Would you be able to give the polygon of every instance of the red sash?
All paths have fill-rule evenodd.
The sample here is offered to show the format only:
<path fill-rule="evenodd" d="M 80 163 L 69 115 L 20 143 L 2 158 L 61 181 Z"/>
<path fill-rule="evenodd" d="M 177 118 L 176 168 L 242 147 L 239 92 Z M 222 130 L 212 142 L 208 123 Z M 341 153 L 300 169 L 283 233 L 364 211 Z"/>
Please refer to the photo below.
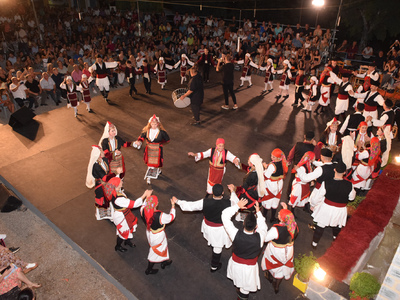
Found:
<path fill-rule="evenodd" d="M 102 79 L 107 77 L 107 74 L 98 74 L 96 75 L 98 79 Z"/>
<path fill-rule="evenodd" d="M 372 112 L 377 110 L 377 106 L 371 106 L 367 104 L 364 103 L 365 107 L 365 109 L 363 110 L 367 111 Z"/>
<path fill-rule="evenodd" d="M 332 206 L 341 208 L 339 207 L 344 207 L 348 204 L 344 203 L 339 203 L 333 202 L 325 198 L 324 202 L 329 205 Z"/>
<path fill-rule="evenodd" d="M 277 259 L 274 255 L 271 255 L 271 259 L 275 261 L 277 263 L 274 263 L 270 261 L 267 259 L 265 259 L 265 263 L 267 271 L 268 270 L 275 269 L 284 266 L 288 266 L 286 267 L 293 268 L 294 266 L 293 261 L 293 257 L 288 261 L 284 264 Z"/>
<path fill-rule="evenodd" d="M 236 255 L 234 254 L 236 253 L 232 253 L 232 257 L 233 261 L 235 261 L 237 263 L 249 265 L 256 265 L 258 258 L 258 256 L 253 259 L 245 259 L 241 258 Z"/>
<path fill-rule="evenodd" d="M 344 95 L 339 93 L 338 95 L 338 99 L 341 100 L 348 100 L 348 95 Z"/>
<path fill-rule="evenodd" d="M 216 223 L 209 221 L 204 217 L 205 224 L 211 227 L 221 227 L 224 225 L 222 224 Z"/>

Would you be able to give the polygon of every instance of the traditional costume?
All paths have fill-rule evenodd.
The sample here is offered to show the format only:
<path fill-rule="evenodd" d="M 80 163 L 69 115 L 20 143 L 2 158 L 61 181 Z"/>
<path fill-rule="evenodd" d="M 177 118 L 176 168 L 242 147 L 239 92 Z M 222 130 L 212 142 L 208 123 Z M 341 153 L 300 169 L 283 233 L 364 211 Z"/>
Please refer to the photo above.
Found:
<path fill-rule="evenodd" d="M 319 109 L 321 113 L 325 112 L 325 107 L 329 106 L 330 100 L 330 95 L 331 85 L 335 83 L 335 82 L 330 75 L 331 71 L 332 71 L 332 67 L 328 66 L 325 66 L 325 68 L 320 77 L 320 83 L 319 81 L 320 86 L 321 94 L 319 101 L 319 105 L 318 106 L 314 112 L 319 115 Z"/>
<path fill-rule="evenodd" d="M 320 97 L 320 87 L 318 84 L 319 81 L 317 77 L 316 76 L 312 76 L 310 80 L 310 85 L 307 86 L 306 89 L 309 89 L 309 93 L 306 105 L 305 106 L 302 110 L 303 111 L 307 111 L 311 112 L 312 110 L 312 108 L 319 99 Z"/>
<path fill-rule="evenodd" d="M 209 53 L 208 49 L 205 49 L 204 53 L 202 54 L 197 62 L 197 64 L 198 64 L 202 66 L 203 74 L 203 79 L 205 82 L 209 82 L 209 74 L 210 66 L 212 66 L 216 65 L 216 64 L 213 59 L 213 57 L 211 53 Z"/>
<path fill-rule="evenodd" d="M 107 122 L 104 128 L 103 134 L 99 142 L 99 146 L 103 149 L 105 157 L 108 158 L 110 165 L 111 172 L 115 173 L 115 172 L 118 167 L 122 167 L 123 171 L 120 175 L 120 178 L 123 179 L 125 174 L 125 167 L 124 158 L 122 154 L 115 154 L 116 150 L 120 151 L 122 146 L 126 148 L 133 146 L 133 142 L 127 142 L 125 141 L 117 135 L 118 133 L 115 125 L 110 122 Z M 115 137 L 111 137 L 109 134 L 110 129 L 115 129 L 116 132 Z"/>
<path fill-rule="evenodd" d="M 317 145 L 321 148 L 326 147 L 330 149 L 334 154 L 338 152 L 340 148 L 342 142 L 341 140 L 342 136 L 341 135 L 339 131 L 338 133 L 337 127 L 342 123 L 336 119 L 336 117 L 335 116 L 332 120 L 327 123 L 327 126 L 325 130 L 321 136 L 320 141 Z M 332 131 L 331 126 L 335 126 L 336 124 L 336 130 Z"/>
<path fill-rule="evenodd" d="M 364 103 L 365 107 L 363 114 L 363 115 L 366 119 L 368 116 L 372 116 L 372 119 L 377 119 L 378 117 L 378 112 L 377 110 L 378 106 L 383 106 L 384 102 L 383 98 L 377 90 L 375 91 L 369 90 L 369 91 L 362 93 L 355 93 L 353 97 L 358 98 L 359 103 Z M 371 85 L 378 86 L 379 86 L 379 82 L 377 81 L 371 81 Z M 372 122 L 368 120 L 368 127 L 372 126 Z"/>
<path fill-rule="evenodd" d="M 237 64 L 243 64 L 242 74 L 240 78 L 241 82 L 240 87 L 242 87 L 243 86 L 245 81 L 248 81 L 249 83 L 248 87 L 250 87 L 252 86 L 251 75 L 251 67 L 258 69 L 258 67 L 251 59 L 251 55 L 248 53 L 246 53 L 245 58 L 246 59 L 237 61 Z"/>
<path fill-rule="evenodd" d="M 295 79 L 295 99 L 293 104 L 291 105 L 294 106 L 298 106 L 298 107 L 302 106 L 302 102 L 305 101 L 303 94 L 304 89 L 306 84 L 306 77 L 303 71 L 303 74 L 298 74 Z"/>
<path fill-rule="evenodd" d="M 159 63 L 157 64 L 156 65 L 154 69 L 154 73 L 157 74 L 158 81 L 157 82 L 161 85 L 161 89 L 164 89 L 167 82 L 167 69 L 172 70 L 173 68 L 173 66 L 166 64 L 163 57 L 160 57 L 159 59 Z"/>
<path fill-rule="evenodd" d="M 195 161 L 197 162 L 205 158 L 209 158 L 209 168 L 207 182 L 207 193 L 212 195 L 212 189 L 215 184 L 221 184 L 224 175 L 226 170 L 226 162 L 229 161 L 233 164 L 236 158 L 237 160 L 237 165 L 239 168 L 239 160 L 236 156 L 226 149 L 219 151 L 215 148 L 211 148 L 203 152 L 195 153 Z M 225 144 L 225 140 L 219 137 L 216 141 L 216 147 L 220 144 Z"/>
<path fill-rule="evenodd" d="M 67 100 L 68 102 L 67 106 L 68 108 L 72 107 L 73 108 L 75 117 L 77 117 L 78 113 L 78 111 L 77 107 L 79 104 L 78 97 L 78 93 L 77 95 L 78 90 L 77 87 L 73 81 L 71 76 L 66 77 L 66 85 L 64 82 L 60 84 L 60 88 L 65 89 L 67 92 Z"/>
<path fill-rule="evenodd" d="M 144 162 L 149 167 L 144 178 L 146 180 L 147 178 L 147 183 L 150 184 L 150 178 L 157 179 L 159 174 L 161 173 L 161 169 L 160 169 L 163 165 L 163 144 L 167 143 L 170 139 L 167 133 L 164 129 L 160 122 L 159 118 L 154 114 L 148 121 L 148 125 L 144 129 L 135 144 L 139 150 L 144 141 L 146 141 L 146 146 L 144 150 Z M 155 120 L 158 124 L 157 128 L 153 129 L 150 123 Z"/>
<path fill-rule="evenodd" d="M 98 54 L 96 63 L 95 63 L 89 68 L 92 73 L 95 71 L 96 75 L 95 74 L 96 80 L 96 84 L 98 87 L 106 102 L 108 102 L 109 101 L 108 96 L 110 86 L 110 82 L 108 77 L 108 73 L 107 69 L 112 69 L 117 67 L 118 66 L 118 62 L 105 62 L 103 61 L 101 56 L 99 55 Z"/>
<path fill-rule="evenodd" d="M 272 92 L 273 88 L 273 73 L 275 72 L 273 64 L 273 60 L 270 58 L 268 58 L 266 66 L 261 66 L 258 68 L 262 71 L 265 71 L 264 90 L 261 92 L 266 92 L 268 89 L 268 92 Z"/>
<path fill-rule="evenodd" d="M 354 136 L 354 143 L 357 148 L 355 150 L 362 148 L 364 149 L 368 147 L 370 144 L 371 139 L 373 138 L 373 134 L 372 133 L 368 133 L 368 129 L 367 131 L 368 126 L 367 122 L 364 121 L 360 122 L 360 123 Z"/>
<path fill-rule="evenodd" d="M 125 241 L 125 245 L 129 245 L 131 247 L 135 246 L 131 241 L 133 237 L 133 232 L 135 232 L 137 227 L 137 217 L 132 213 L 131 209 L 137 208 L 143 204 L 143 200 L 141 197 L 135 200 L 130 200 L 121 190 L 117 190 L 117 188 L 121 183 L 121 179 L 116 177 L 117 178 L 113 178 L 108 182 L 114 186 L 115 190 L 112 195 L 111 202 L 114 209 L 113 217 L 113 221 L 116 227 L 117 243 L 115 247 L 115 251 L 125 252 L 128 250 L 122 246 L 123 241 Z"/>
<path fill-rule="evenodd" d="M 188 69 L 188 65 L 192 66 L 195 64 L 191 61 L 190 61 L 186 55 L 187 54 L 182 54 L 181 56 L 181 60 L 178 61 L 174 66 L 175 70 L 180 64 L 180 70 L 181 84 L 182 84 L 187 80 L 186 73 Z"/>
<path fill-rule="evenodd" d="M 291 172 L 296 173 L 295 177 L 292 183 L 292 188 L 288 204 L 291 208 L 293 212 L 295 207 L 304 207 L 307 202 L 310 195 L 310 186 L 309 182 L 302 181 L 300 177 L 298 176 L 298 172 L 302 172 L 307 174 L 312 172 L 312 162 L 315 158 L 314 152 L 308 151 L 303 156 L 299 163 L 297 165 L 298 169 L 297 172 L 294 170 Z"/>
<path fill-rule="evenodd" d="M 335 83 L 339 85 L 338 97 L 337 98 L 335 108 L 335 115 L 338 120 L 340 114 L 341 116 L 342 114 L 343 119 L 345 119 L 345 113 L 347 112 L 349 104 L 349 91 L 352 91 L 352 87 L 348 79 L 351 75 L 348 73 L 344 73 L 342 74 L 342 78 L 347 78 L 346 82 L 336 76 L 337 75 L 332 72 L 330 72 L 330 76 L 332 77 L 335 82 Z"/>
<path fill-rule="evenodd" d="M 332 227 L 333 231 L 333 237 L 335 240 L 341 229 L 346 225 L 347 217 L 347 210 L 346 206 L 349 200 L 352 201 L 355 197 L 355 192 L 352 183 L 341 178 L 336 178 L 336 174 L 334 179 L 325 182 L 325 186 L 326 192 L 324 201 L 316 207 L 312 215 L 315 224 L 316 224 L 314 232 L 312 245 L 315 249 L 323 233 L 325 227 Z M 336 173 L 344 174 L 346 167 L 343 163 L 338 163 L 335 169 Z"/>
<path fill-rule="evenodd" d="M 358 87 L 357 92 L 359 93 L 363 93 L 369 91 L 371 86 L 371 80 L 376 81 L 378 81 L 380 77 L 379 73 L 375 70 L 375 65 L 371 65 L 368 67 L 373 67 L 373 69 L 366 72 L 362 74 L 357 74 L 355 75 L 356 77 L 364 79 L 364 80 L 363 84 Z"/>
<path fill-rule="evenodd" d="M 291 69 L 291 65 L 289 61 L 288 60 L 284 60 L 283 62 L 284 68 L 275 72 L 277 74 L 282 74 L 279 86 L 280 91 L 276 98 L 279 99 L 284 92 L 286 93 L 285 98 L 289 97 L 289 86 L 292 76 L 290 69 Z"/>
<path fill-rule="evenodd" d="M 264 216 L 267 220 L 267 213 L 271 208 L 271 222 L 275 222 L 275 214 L 282 194 L 283 184 L 284 179 L 288 171 L 288 166 L 285 155 L 282 150 L 277 148 L 272 151 L 271 156 L 273 156 L 276 161 L 271 161 L 266 168 L 264 172 L 264 179 L 266 190 L 265 194 L 259 201 L 264 208 Z"/>
<path fill-rule="evenodd" d="M 255 207 L 254 206 L 257 201 L 264 196 L 266 191 L 265 186 L 264 180 L 262 160 L 258 154 L 252 154 L 249 159 L 251 165 L 249 166 L 242 164 L 242 169 L 248 172 L 247 173 L 243 180 L 243 185 L 236 188 L 236 193 L 239 199 L 244 198 L 248 200 L 246 207 L 246 211 L 254 211 Z"/>
<path fill-rule="evenodd" d="M 261 288 L 258 263 L 257 264 L 258 257 L 263 246 L 268 229 L 264 218 L 260 212 L 256 213 L 257 221 L 257 233 L 254 229 L 252 232 L 237 229 L 230 218 L 239 210 L 238 204 L 225 209 L 222 213 L 222 222 L 229 236 L 233 242 L 232 256 L 229 260 L 227 270 L 227 277 L 232 280 L 234 284 L 240 291 L 238 294 L 241 299 L 247 299 L 249 292 L 255 292 Z M 255 218 L 254 214 L 246 217 Z"/>
<path fill-rule="evenodd" d="M 91 97 L 89 83 L 87 80 L 87 75 L 83 74 L 82 77 L 82 79 L 78 88 L 81 92 L 83 97 L 83 101 L 84 101 L 87 107 L 88 112 L 90 113 L 92 112 L 90 108 Z"/>
<path fill-rule="evenodd" d="M 88 166 L 86 181 L 86 186 L 91 189 L 91 188 L 95 187 L 95 203 L 96 211 L 95 215 L 97 220 L 108 219 L 112 220 L 112 214 L 113 208 L 109 204 L 111 200 L 109 192 L 105 193 L 108 188 L 107 183 L 110 179 L 116 176 L 116 174 L 111 172 L 109 166 L 109 160 L 105 157 L 101 157 L 101 149 L 98 145 L 92 146 L 92 150 Z M 102 160 L 99 160 L 100 156 Z"/>
<path fill-rule="evenodd" d="M 146 226 L 146 235 L 150 247 L 148 257 L 148 266 L 145 272 L 147 274 L 145 275 L 158 273 L 158 269 L 153 269 L 155 263 L 161 263 L 162 270 L 173 262 L 169 258 L 168 243 L 165 231 L 165 225 L 171 223 L 175 218 L 176 212 L 174 207 L 172 207 L 169 214 L 164 213 L 156 209 L 158 204 L 158 197 L 153 195 L 146 199 L 140 210 L 142 218 L 144 219 Z"/>
<path fill-rule="evenodd" d="M 221 268 L 220 258 L 223 248 L 228 248 L 233 244 L 223 226 L 221 218 L 222 211 L 226 208 L 231 206 L 231 202 L 235 205 L 239 200 L 235 193 L 231 193 L 230 199 L 223 197 L 223 187 L 219 184 L 213 185 L 213 196 L 196 201 L 191 201 L 177 200 L 177 203 L 180 207 L 182 211 L 203 211 L 204 216 L 201 227 L 201 231 L 208 244 L 212 249 L 211 272 L 214 272 Z"/>
<path fill-rule="evenodd" d="M 356 112 L 350 115 L 348 115 L 343 123 L 339 132 L 344 136 L 348 135 L 352 132 L 356 131 L 359 126 L 360 123 L 364 121 L 365 121 L 365 117 L 363 115 L 362 111 L 356 111 Z"/>
<path fill-rule="evenodd" d="M 299 230 L 293 214 L 288 209 L 281 209 L 279 212 L 280 223 L 274 225 L 267 233 L 264 241 L 268 243 L 266 247 L 262 258 L 261 265 L 262 270 L 265 272 L 267 278 L 273 285 L 276 294 L 279 292 L 279 286 L 283 278 L 289 280 L 294 271 L 293 257 L 294 255 L 294 239 L 297 237 Z M 269 276 L 271 274 L 274 279 Z"/>

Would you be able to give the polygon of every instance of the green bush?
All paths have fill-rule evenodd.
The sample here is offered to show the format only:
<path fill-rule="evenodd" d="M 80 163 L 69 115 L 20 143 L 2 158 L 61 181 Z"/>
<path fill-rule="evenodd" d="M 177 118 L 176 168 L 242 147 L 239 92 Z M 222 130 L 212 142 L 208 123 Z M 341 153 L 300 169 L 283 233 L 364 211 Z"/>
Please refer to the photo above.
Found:
<path fill-rule="evenodd" d="M 371 298 L 378 294 L 380 289 L 380 284 L 374 276 L 368 273 L 360 273 L 356 272 L 352 277 L 350 283 L 350 290 L 355 293 L 350 293 L 350 297 L 352 298 L 361 297 Z"/>
<path fill-rule="evenodd" d="M 304 282 L 307 282 L 315 268 L 317 258 L 314 256 L 312 252 L 311 251 L 309 256 L 305 254 L 299 254 L 298 258 L 294 258 L 294 266 L 300 280 Z"/>
<path fill-rule="evenodd" d="M 354 200 L 353 201 L 349 201 L 347 205 L 347 206 L 352 207 L 354 207 L 356 209 L 359 205 L 365 198 L 365 196 L 356 196 Z"/>

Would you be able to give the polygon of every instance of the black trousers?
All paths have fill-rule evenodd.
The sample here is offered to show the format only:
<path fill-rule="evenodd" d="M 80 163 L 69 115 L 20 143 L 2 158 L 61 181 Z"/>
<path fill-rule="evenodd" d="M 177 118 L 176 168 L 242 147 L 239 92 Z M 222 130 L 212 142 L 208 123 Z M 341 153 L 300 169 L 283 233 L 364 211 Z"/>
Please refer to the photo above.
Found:
<path fill-rule="evenodd" d="M 149 93 L 151 92 L 151 79 L 146 79 L 148 78 L 143 77 L 143 80 L 146 91 Z"/>
<path fill-rule="evenodd" d="M 296 87 L 295 92 L 295 102 L 293 103 L 298 104 L 300 98 L 301 102 L 305 101 L 303 94 L 304 88 L 305 87 Z"/>
<path fill-rule="evenodd" d="M 137 89 L 135 87 L 135 79 L 130 78 L 129 81 L 130 88 L 129 93 L 129 95 L 132 95 L 132 91 L 136 93 L 137 93 Z"/>
<path fill-rule="evenodd" d="M 201 104 L 191 104 L 191 108 L 195 121 L 198 122 L 200 121 L 200 112 Z"/>
<path fill-rule="evenodd" d="M 236 97 L 234 93 L 233 87 L 233 83 L 229 84 L 223 84 L 223 91 L 225 99 L 225 105 L 228 105 L 229 103 L 229 93 L 231 96 L 234 104 L 236 104 Z"/>
<path fill-rule="evenodd" d="M 209 74 L 210 66 L 208 64 L 204 64 L 203 67 L 203 80 L 205 81 L 209 80 Z"/>
<path fill-rule="evenodd" d="M 293 181 L 295 177 L 295 173 L 290 173 L 290 177 L 288 186 L 286 194 L 287 194 L 287 199 L 289 199 L 291 193 L 292 185 Z"/>

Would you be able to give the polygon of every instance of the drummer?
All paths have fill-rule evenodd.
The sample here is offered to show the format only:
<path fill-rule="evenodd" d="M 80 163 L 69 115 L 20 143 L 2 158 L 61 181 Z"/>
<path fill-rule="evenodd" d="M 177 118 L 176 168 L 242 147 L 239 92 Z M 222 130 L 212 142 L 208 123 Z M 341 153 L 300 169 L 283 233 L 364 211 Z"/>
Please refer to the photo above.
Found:
<path fill-rule="evenodd" d="M 190 105 L 190 99 L 189 97 L 185 97 L 182 101 L 181 99 L 181 95 L 183 95 L 189 90 L 186 88 L 178 88 L 180 89 L 176 89 L 172 94 L 172 98 L 174 102 L 174 105 L 178 108 L 184 108 Z"/>
<path fill-rule="evenodd" d="M 181 83 L 182 84 L 187 80 L 186 75 L 188 69 L 187 65 L 193 66 L 195 64 L 191 61 L 190 61 L 186 55 L 187 54 L 182 54 L 181 56 L 181 60 L 180 60 L 174 65 L 174 69 L 175 69 L 180 65 L 181 65 L 180 69 Z"/>
<path fill-rule="evenodd" d="M 204 96 L 204 90 L 202 77 L 198 71 L 199 68 L 197 62 L 189 71 L 192 78 L 189 83 L 189 90 L 184 94 L 180 98 L 180 100 L 184 100 L 184 98 L 189 97 L 191 101 L 191 108 L 193 115 L 195 121 L 190 124 L 196 126 L 200 125 L 200 109 L 203 102 Z"/>

